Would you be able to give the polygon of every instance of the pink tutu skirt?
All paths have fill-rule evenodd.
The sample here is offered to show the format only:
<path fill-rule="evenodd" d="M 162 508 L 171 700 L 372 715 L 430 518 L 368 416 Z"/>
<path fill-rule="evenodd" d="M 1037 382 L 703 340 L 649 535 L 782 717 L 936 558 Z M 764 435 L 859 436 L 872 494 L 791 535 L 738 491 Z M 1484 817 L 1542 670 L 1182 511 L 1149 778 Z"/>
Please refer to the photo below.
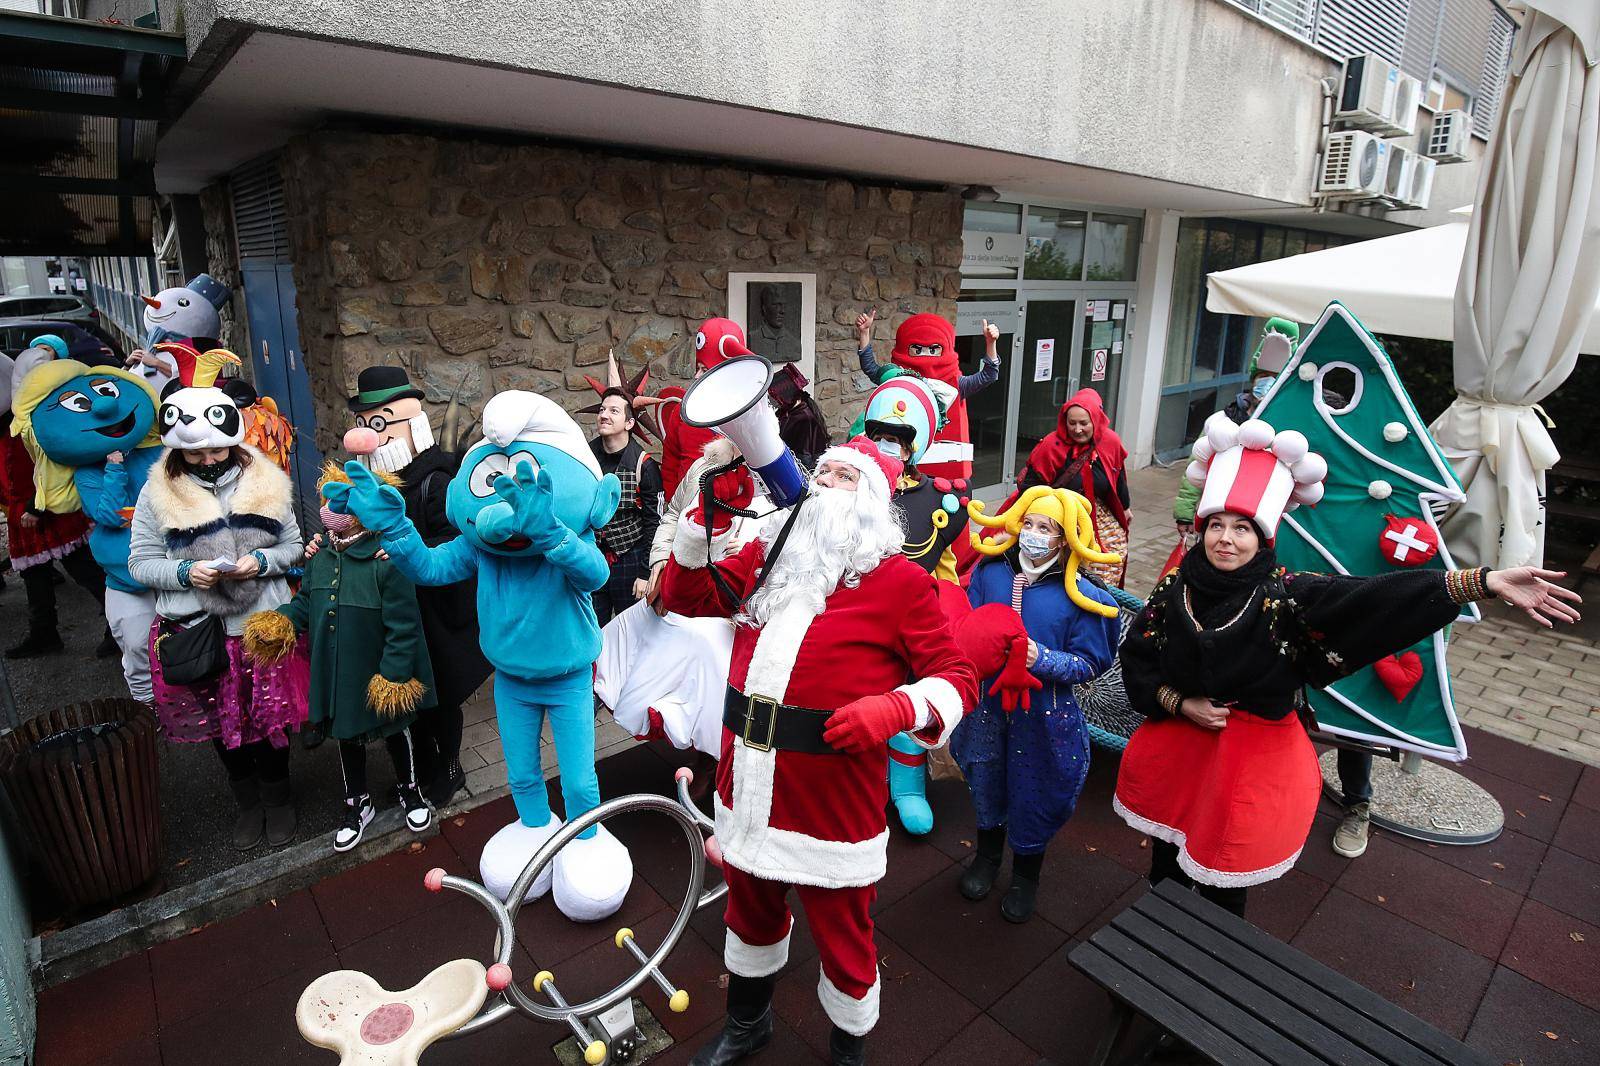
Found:
<path fill-rule="evenodd" d="M 158 619 L 150 634 L 150 659 L 156 714 L 169 741 L 195 743 L 220 739 L 227 749 L 266 739 L 276 748 L 288 745 L 288 732 L 308 720 L 309 662 L 306 639 L 302 635 L 294 652 L 283 662 L 269 666 L 254 665 L 245 654 L 241 637 L 226 637 L 228 667 L 219 677 L 191 686 L 166 684 L 154 646 L 160 624 Z"/>

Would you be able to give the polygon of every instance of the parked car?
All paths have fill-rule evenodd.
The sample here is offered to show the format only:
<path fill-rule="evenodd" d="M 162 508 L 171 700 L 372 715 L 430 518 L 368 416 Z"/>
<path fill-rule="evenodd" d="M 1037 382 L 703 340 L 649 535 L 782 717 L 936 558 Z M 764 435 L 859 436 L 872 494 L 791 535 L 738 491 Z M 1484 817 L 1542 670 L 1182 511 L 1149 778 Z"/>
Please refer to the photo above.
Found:
<path fill-rule="evenodd" d="M 84 298 L 69 294 L 49 294 L 45 295 L 20 295 L 0 296 L 0 320 L 13 319 L 47 320 L 97 324 L 99 320 L 98 311 Z"/>
<path fill-rule="evenodd" d="M 31 345 L 34 339 L 43 334 L 55 334 L 67 341 L 70 357 L 90 365 L 122 365 L 124 354 L 119 345 L 99 326 L 88 323 L 33 319 L 0 319 L 0 351 L 14 357 Z"/>

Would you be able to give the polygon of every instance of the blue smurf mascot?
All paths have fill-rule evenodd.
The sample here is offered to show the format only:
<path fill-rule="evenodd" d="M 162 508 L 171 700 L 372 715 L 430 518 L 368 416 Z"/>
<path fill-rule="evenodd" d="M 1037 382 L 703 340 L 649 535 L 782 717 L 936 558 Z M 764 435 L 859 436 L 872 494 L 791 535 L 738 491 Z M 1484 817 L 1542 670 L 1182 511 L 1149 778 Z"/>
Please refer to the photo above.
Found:
<path fill-rule="evenodd" d="M 578 425 L 553 400 L 527 391 L 505 391 L 489 399 L 482 416 L 485 438 L 467 451 L 447 493 L 447 518 L 462 535 L 429 549 L 406 515 L 401 493 L 381 483 L 358 461 L 345 464 L 351 487 L 328 485 L 330 509 L 355 514 L 365 527 L 379 532 L 390 558 L 419 586 L 447 585 L 476 575 L 481 647 L 496 671 L 494 698 L 518 821 L 500 830 L 486 845 L 479 867 L 486 888 L 504 899 L 534 853 L 564 824 L 550 809 L 539 754 L 541 726 L 548 717 L 555 743 L 567 816 L 575 819 L 599 805 L 599 788 L 594 766 L 594 710 L 591 669 L 603 643 L 589 596 L 606 582 L 609 568 L 593 534 L 613 517 L 621 492 L 616 477 L 602 474 Z M 553 887 L 557 908 L 574 920 L 594 922 L 617 911 L 632 881 L 632 864 L 626 848 L 600 825 L 568 844 L 532 885 L 527 898 L 537 898 Z"/>

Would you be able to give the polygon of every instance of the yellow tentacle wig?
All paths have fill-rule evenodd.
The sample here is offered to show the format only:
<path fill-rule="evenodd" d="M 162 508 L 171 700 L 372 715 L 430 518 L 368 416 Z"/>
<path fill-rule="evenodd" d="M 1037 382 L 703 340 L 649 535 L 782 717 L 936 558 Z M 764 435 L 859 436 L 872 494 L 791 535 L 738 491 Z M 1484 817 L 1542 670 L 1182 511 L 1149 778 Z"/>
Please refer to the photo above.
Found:
<path fill-rule="evenodd" d="M 1105 617 L 1117 617 L 1118 609 L 1087 597 L 1078 588 L 1077 575 L 1081 560 L 1099 563 L 1121 563 L 1121 556 L 1099 550 L 1089 501 L 1077 492 L 1047 486 L 1035 486 L 1025 491 L 1008 510 L 994 516 L 986 515 L 983 502 L 975 500 L 969 504 L 968 511 L 974 527 L 970 535 L 973 548 L 983 555 L 999 556 L 1016 544 L 1024 516 L 1038 503 L 1048 501 L 1055 504 L 1049 511 L 1058 511 L 1068 552 L 1064 578 L 1066 592 L 1073 603 L 1082 609 Z M 981 538 L 984 528 L 1001 530 L 1003 534 L 987 542 Z"/>

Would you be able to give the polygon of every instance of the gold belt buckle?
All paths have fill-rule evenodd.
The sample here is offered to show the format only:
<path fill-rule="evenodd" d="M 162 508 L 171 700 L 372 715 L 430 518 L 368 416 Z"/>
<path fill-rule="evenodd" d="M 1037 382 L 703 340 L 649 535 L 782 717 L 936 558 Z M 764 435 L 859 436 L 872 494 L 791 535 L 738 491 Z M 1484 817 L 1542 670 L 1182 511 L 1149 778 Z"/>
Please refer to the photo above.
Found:
<path fill-rule="evenodd" d="M 743 738 L 745 745 L 753 750 L 764 752 L 771 751 L 776 725 L 776 714 L 779 704 L 778 700 L 758 695 L 750 695 L 748 700 Z M 752 732 L 758 721 L 758 709 L 763 707 L 768 710 L 764 741 L 759 741 L 752 738 Z"/>

